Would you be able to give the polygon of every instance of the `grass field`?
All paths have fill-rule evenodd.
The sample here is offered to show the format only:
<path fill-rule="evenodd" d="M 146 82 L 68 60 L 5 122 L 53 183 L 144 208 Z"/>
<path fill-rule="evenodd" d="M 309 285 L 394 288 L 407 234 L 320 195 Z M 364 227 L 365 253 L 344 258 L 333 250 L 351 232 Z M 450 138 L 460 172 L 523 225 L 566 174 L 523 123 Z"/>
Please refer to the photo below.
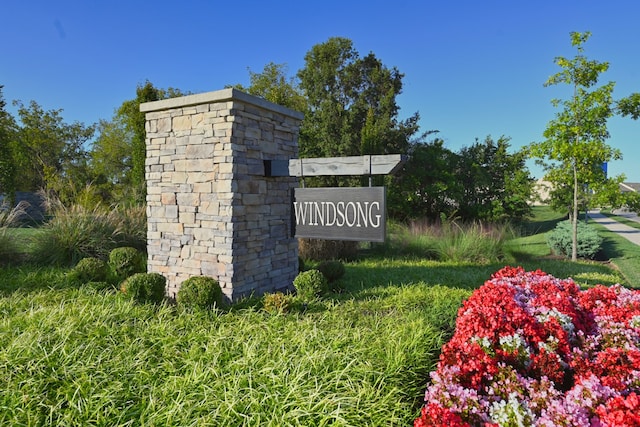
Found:
<path fill-rule="evenodd" d="M 185 311 L 169 304 L 159 306 L 135 304 L 116 292 L 73 287 L 66 278 L 68 269 L 27 265 L 0 268 L 0 425 L 130 425 L 231 426 L 407 426 L 418 414 L 429 372 L 434 368 L 442 345 L 451 337 L 458 308 L 466 297 L 505 264 L 520 265 L 529 270 L 541 269 L 558 277 L 572 277 L 582 285 L 628 283 L 620 271 L 602 263 L 584 262 L 574 263 L 548 258 L 540 232 L 550 229 L 558 218 L 544 209 L 536 211 L 536 219 L 524 228 L 523 236 L 507 243 L 504 261 L 485 263 L 455 261 L 439 262 L 412 256 L 382 257 L 378 253 L 347 264 L 342 284 L 344 291 L 304 304 L 294 304 L 287 314 L 270 314 L 262 310 L 260 299 L 248 300 L 224 311 Z M 613 246 L 621 254 L 630 248 Z"/>

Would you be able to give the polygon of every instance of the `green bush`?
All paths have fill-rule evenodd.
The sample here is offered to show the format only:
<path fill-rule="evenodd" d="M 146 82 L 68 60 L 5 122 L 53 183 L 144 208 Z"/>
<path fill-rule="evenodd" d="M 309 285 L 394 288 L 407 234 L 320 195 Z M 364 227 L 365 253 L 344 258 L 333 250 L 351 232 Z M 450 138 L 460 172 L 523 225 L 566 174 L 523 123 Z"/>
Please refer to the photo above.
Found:
<path fill-rule="evenodd" d="M 277 292 L 273 293 L 265 293 L 263 296 L 263 306 L 264 310 L 270 313 L 275 314 L 280 314 L 288 312 L 290 308 L 290 297 L 281 292 Z"/>
<path fill-rule="evenodd" d="M 345 272 L 345 267 L 341 262 L 336 260 L 330 261 L 324 261 L 319 264 L 316 268 L 318 270 L 326 277 L 329 283 L 335 282 L 344 276 Z"/>
<path fill-rule="evenodd" d="M 294 280 L 293 284 L 299 296 L 306 299 L 315 297 L 325 292 L 328 288 L 328 280 L 318 269 L 311 269 L 298 274 Z"/>
<path fill-rule="evenodd" d="M 130 297 L 137 302 L 143 303 L 147 302 L 158 303 L 164 299 L 166 282 L 166 278 L 158 273 L 135 273 L 124 281 L 121 285 L 121 291 L 126 295 Z"/>
<path fill-rule="evenodd" d="M 601 248 L 603 239 L 598 234 L 596 229 L 583 222 L 578 222 L 577 227 L 577 257 L 590 259 L 594 258 Z M 568 257 L 572 255 L 572 236 L 573 234 L 571 221 L 562 221 L 556 225 L 555 229 L 547 234 L 547 243 L 554 253 Z"/>
<path fill-rule="evenodd" d="M 107 280 L 109 273 L 109 266 L 104 260 L 94 257 L 88 257 L 80 260 L 76 266 L 70 271 L 69 276 L 70 280 L 80 284 L 84 284 L 93 281 L 98 282 Z"/>
<path fill-rule="evenodd" d="M 177 302 L 179 306 L 204 308 L 221 307 L 223 300 L 223 294 L 218 282 L 214 278 L 203 276 L 194 276 L 183 281 L 177 294 Z"/>
<path fill-rule="evenodd" d="M 112 250 L 109 254 L 109 266 L 112 272 L 115 277 L 115 281 L 119 282 L 136 273 L 142 273 L 146 272 L 146 258 L 144 253 L 132 247 L 120 247 Z"/>
<path fill-rule="evenodd" d="M 299 240 L 299 253 L 302 258 L 309 260 L 319 261 L 335 259 L 354 260 L 358 257 L 359 242 L 355 241 L 341 241 L 303 238 Z"/>

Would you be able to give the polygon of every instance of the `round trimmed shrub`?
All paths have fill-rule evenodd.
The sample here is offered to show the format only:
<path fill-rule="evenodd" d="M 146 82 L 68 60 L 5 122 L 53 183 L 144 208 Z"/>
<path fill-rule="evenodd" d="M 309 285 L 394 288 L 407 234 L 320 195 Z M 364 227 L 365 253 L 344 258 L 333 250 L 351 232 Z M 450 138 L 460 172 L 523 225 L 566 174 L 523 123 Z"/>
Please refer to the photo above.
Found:
<path fill-rule="evenodd" d="M 183 281 L 177 294 L 177 303 L 182 306 L 204 308 L 221 307 L 223 300 L 223 294 L 218 281 L 210 277 L 204 276 L 194 276 Z"/>
<path fill-rule="evenodd" d="M 111 270 L 114 275 L 117 282 L 121 281 L 136 273 L 142 273 L 146 272 L 146 257 L 144 253 L 132 247 L 119 247 L 112 250 L 109 255 L 109 259 L 108 263 Z"/>
<path fill-rule="evenodd" d="M 158 273 L 135 273 L 124 281 L 121 285 L 121 291 L 126 295 L 130 297 L 137 302 L 143 303 L 147 302 L 158 303 L 163 301 L 165 293 L 166 279 L 165 277 Z"/>
<path fill-rule="evenodd" d="M 339 261 L 335 260 L 329 261 L 324 261 L 319 264 L 316 268 L 318 270 L 326 277 L 329 283 L 334 282 L 339 279 L 343 277 L 345 273 L 345 268 L 343 264 Z"/>
<path fill-rule="evenodd" d="M 578 222 L 577 227 L 577 257 L 591 259 L 599 252 L 603 240 L 598 234 L 597 230 L 584 222 Z M 570 257 L 572 253 L 572 225 L 571 221 L 561 221 L 552 231 L 547 234 L 547 243 L 554 253 L 562 255 L 566 257 Z"/>
<path fill-rule="evenodd" d="M 69 274 L 71 280 L 77 283 L 84 284 L 88 282 L 99 282 L 108 280 L 109 266 L 104 260 L 93 257 L 86 257 L 79 261 Z"/>
<path fill-rule="evenodd" d="M 306 271 L 299 273 L 294 280 L 293 283 L 298 295 L 304 298 L 313 298 L 328 290 L 328 280 L 318 269 L 311 269 Z"/>
<path fill-rule="evenodd" d="M 275 314 L 279 313 L 280 314 L 288 312 L 290 308 L 290 297 L 281 292 L 277 292 L 273 293 L 265 293 L 263 296 L 263 309 L 269 313 Z"/>

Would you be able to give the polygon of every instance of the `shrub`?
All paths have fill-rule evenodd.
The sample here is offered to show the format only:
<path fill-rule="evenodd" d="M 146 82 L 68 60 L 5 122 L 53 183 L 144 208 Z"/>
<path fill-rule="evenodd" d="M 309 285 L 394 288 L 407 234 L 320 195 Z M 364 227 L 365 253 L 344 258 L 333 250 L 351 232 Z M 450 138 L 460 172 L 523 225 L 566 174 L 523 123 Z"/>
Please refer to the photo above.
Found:
<path fill-rule="evenodd" d="M 265 293 L 263 296 L 263 306 L 264 310 L 270 313 L 279 314 L 285 313 L 289 311 L 290 305 L 290 297 L 281 292 L 277 292 L 273 293 Z"/>
<path fill-rule="evenodd" d="M 164 298 L 166 282 L 166 278 L 158 273 L 135 273 L 124 281 L 121 285 L 121 291 L 126 295 L 130 297 L 137 302 L 143 303 L 148 302 L 157 303 L 161 302 Z"/>
<path fill-rule="evenodd" d="M 53 217 L 42 227 L 35 240 L 34 245 L 33 257 L 37 262 L 55 265 L 73 265 L 83 258 L 88 257 L 106 258 L 110 250 L 115 247 L 114 234 L 117 228 L 117 223 L 112 214 L 99 206 L 91 210 L 78 205 L 67 208 L 59 206 L 53 213 Z"/>
<path fill-rule="evenodd" d="M 214 278 L 203 276 L 194 276 L 183 281 L 177 294 L 177 303 L 182 306 L 189 307 L 205 308 L 220 307 L 223 301 L 223 294 L 218 282 Z"/>
<path fill-rule="evenodd" d="M 305 239 L 299 239 L 299 253 L 301 257 L 305 259 L 319 261 L 335 259 L 353 260 L 357 258 L 359 246 L 359 242 L 351 241 L 340 241 L 317 239 Z"/>
<path fill-rule="evenodd" d="M 324 275 L 329 283 L 334 282 L 343 277 L 345 273 L 345 266 L 339 261 L 334 260 L 330 261 L 324 261 L 319 264 L 316 268 L 318 270 Z"/>
<path fill-rule="evenodd" d="M 144 273 L 146 270 L 146 257 L 143 253 L 132 247 L 120 247 L 112 250 L 109 255 L 109 265 L 117 283 L 136 273 Z"/>
<path fill-rule="evenodd" d="M 82 284 L 93 281 L 107 281 L 109 270 L 108 264 L 104 260 L 93 257 L 87 257 L 79 261 L 69 274 L 70 280 L 80 284 Z"/>
<path fill-rule="evenodd" d="M 578 222 L 577 233 L 577 257 L 592 259 L 598 252 L 601 248 L 602 242 L 602 238 L 598 234 L 596 229 L 583 222 Z M 547 234 L 547 243 L 554 253 L 562 255 L 566 257 L 570 257 L 572 253 L 572 225 L 571 221 L 561 221 L 552 231 Z"/>
<path fill-rule="evenodd" d="M 328 286 L 328 282 L 325 276 L 317 269 L 311 269 L 298 274 L 293 283 L 298 295 L 304 298 L 314 298 L 327 290 Z"/>
<path fill-rule="evenodd" d="M 16 226 L 20 224 L 20 220 L 25 214 L 28 203 L 24 202 L 20 202 L 18 205 L 11 209 L 4 204 L 0 204 L 0 264 L 8 264 L 19 260 L 21 256 L 18 243 L 9 231 L 9 228 Z"/>

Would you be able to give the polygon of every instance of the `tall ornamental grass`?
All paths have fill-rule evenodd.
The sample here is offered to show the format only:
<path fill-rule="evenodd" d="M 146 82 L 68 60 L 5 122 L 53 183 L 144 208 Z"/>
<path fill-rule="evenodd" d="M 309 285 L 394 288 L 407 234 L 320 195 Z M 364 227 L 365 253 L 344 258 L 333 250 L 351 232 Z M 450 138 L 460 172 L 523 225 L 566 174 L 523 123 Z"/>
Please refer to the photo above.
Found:
<path fill-rule="evenodd" d="M 41 227 L 41 232 L 34 236 L 32 255 L 33 260 L 37 263 L 55 265 L 73 265 L 83 258 L 88 257 L 107 258 L 109 253 L 113 248 L 121 246 L 130 246 L 142 249 L 146 248 L 146 219 L 144 207 L 129 207 L 125 208 L 117 207 L 109 208 L 99 205 L 88 208 L 81 205 L 73 205 L 69 207 L 57 203 L 52 210 L 52 218 Z"/>
<path fill-rule="evenodd" d="M 500 261 L 505 258 L 504 244 L 516 235 L 513 229 L 509 224 L 493 224 L 477 222 L 461 222 L 445 219 L 439 222 L 413 221 L 407 224 L 392 223 L 389 228 L 389 243 L 382 246 L 382 251 L 386 254 L 414 256 L 441 261 L 486 263 Z"/>
<path fill-rule="evenodd" d="M 20 257 L 21 242 L 17 241 L 14 234 L 12 234 L 10 229 L 19 225 L 20 219 L 24 217 L 26 208 L 28 207 L 28 203 L 24 202 L 20 202 L 15 207 L 11 208 L 4 205 L 0 205 L 0 264 L 6 264 L 17 261 Z"/>

